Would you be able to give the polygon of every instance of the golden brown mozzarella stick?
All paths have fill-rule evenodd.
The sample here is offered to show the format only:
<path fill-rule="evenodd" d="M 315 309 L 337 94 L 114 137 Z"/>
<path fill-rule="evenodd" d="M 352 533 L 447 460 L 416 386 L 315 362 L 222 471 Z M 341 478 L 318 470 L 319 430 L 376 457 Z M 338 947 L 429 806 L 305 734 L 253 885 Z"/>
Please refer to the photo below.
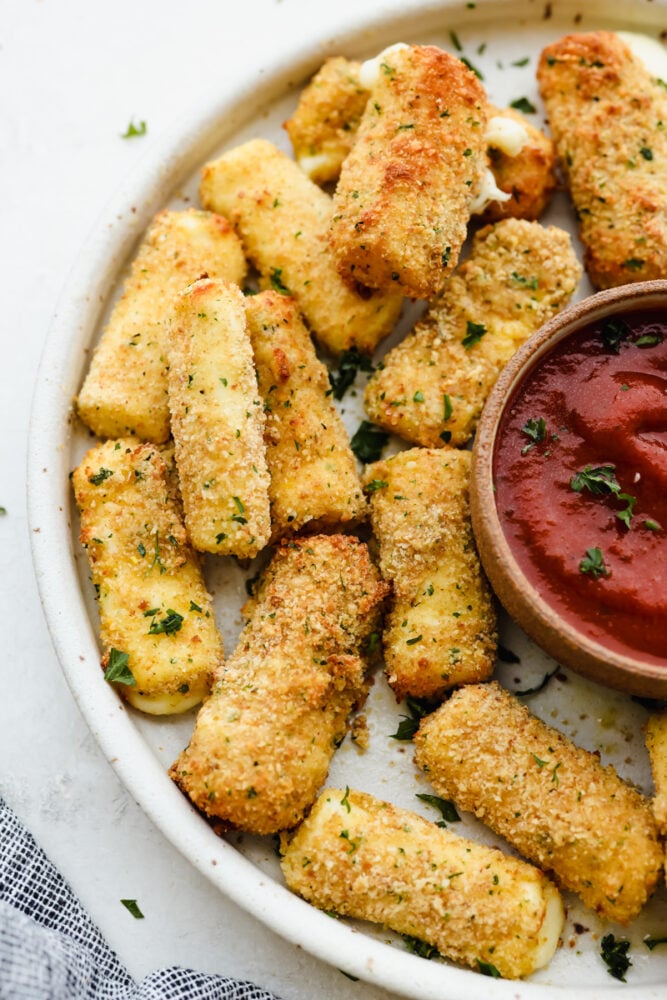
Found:
<path fill-rule="evenodd" d="M 510 196 L 507 200 L 492 200 L 481 214 L 481 220 L 487 223 L 510 217 L 532 220 L 538 219 L 548 204 L 557 186 L 555 166 L 556 160 L 553 140 L 513 108 L 499 109 L 489 105 L 488 110 L 489 117 L 485 137 L 487 143 L 490 168 L 498 188 Z"/>
<path fill-rule="evenodd" d="M 446 277 L 456 264 L 465 236 L 473 198 L 479 189 L 486 164 L 486 96 L 478 79 L 460 60 L 433 46 L 409 46 L 388 53 L 382 62 L 351 151 L 344 163 L 334 197 L 331 240 L 342 275 L 375 288 L 400 288 L 406 296 L 431 298 L 441 290 Z"/>
<path fill-rule="evenodd" d="M 301 93 L 297 108 L 284 126 L 290 138 L 297 163 L 310 179 L 319 185 L 337 180 L 342 163 L 352 147 L 358 126 L 370 93 L 361 84 L 359 78 L 360 63 L 340 57 L 334 57 L 327 60 Z"/>
<path fill-rule="evenodd" d="M 652 802 L 653 813 L 659 830 L 663 836 L 667 835 L 667 710 L 650 714 L 646 728 L 646 744 L 650 760 L 655 792 Z"/>
<path fill-rule="evenodd" d="M 500 975 L 510 979 L 525 976 L 546 965 L 554 954 L 563 924 L 563 905 L 557 890 L 541 871 L 526 863 L 442 829 L 414 813 L 361 792 L 328 788 L 323 792 L 285 850 L 281 864 L 288 886 L 319 908 L 355 918 L 372 921 L 436 947 L 441 955 L 480 970 L 492 964 Z"/>
<path fill-rule="evenodd" d="M 392 584 L 393 596 L 389 615 L 385 617 L 383 644 L 388 680 L 399 700 L 407 696 L 434 699 L 460 684 L 486 680 L 493 672 L 496 648 L 496 620 L 491 595 L 476 552 L 470 519 L 468 491 L 471 453 L 450 448 L 433 450 L 415 448 L 365 467 L 364 482 L 370 493 L 372 530 L 379 544 L 382 577 Z"/>
<path fill-rule="evenodd" d="M 597 755 L 580 748 L 562 734 L 530 714 L 526 708 L 496 683 L 463 687 L 422 723 L 415 739 L 415 759 L 439 794 L 454 800 L 459 807 L 473 812 L 497 833 L 503 836 L 524 856 L 555 876 L 560 885 L 577 893 L 584 903 L 606 918 L 626 924 L 638 914 L 654 888 L 662 866 L 662 854 L 649 804 L 636 789 L 622 781 L 611 766 L 603 767 Z"/>
<path fill-rule="evenodd" d="M 515 351 L 536 329 L 567 304 L 582 274 L 567 232 L 523 220 L 508 219 L 482 229 L 474 238 L 470 256 L 459 268 L 422 322 L 384 358 L 384 366 L 369 379 L 365 396 L 365 409 L 373 422 L 411 442 L 435 449 L 447 443 L 457 446 L 465 444 L 474 431 L 484 403 L 501 370 Z"/>
<path fill-rule="evenodd" d="M 271 287 L 294 296 L 311 331 L 321 345 L 335 355 L 355 346 L 362 352 L 372 353 L 379 341 L 391 331 L 399 314 L 403 300 L 400 292 L 382 293 L 346 284 L 338 273 L 328 242 L 328 231 L 332 210 L 331 198 L 306 177 L 297 164 L 271 143 L 261 139 L 255 139 L 224 154 L 204 167 L 200 190 L 203 206 L 228 216 L 237 228 L 249 257 L 260 273 L 263 287 Z"/>
<path fill-rule="evenodd" d="M 269 494 L 271 509 L 271 541 L 306 527 L 309 531 L 326 530 L 342 524 L 350 525 L 366 517 L 367 507 L 347 432 L 330 396 L 331 390 L 327 368 L 317 357 L 310 337 L 300 318 L 295 300 L 274 291 L 265 291 L 245 299 L 248 328 L 257 368 L 260 395 L 263 399 L 266 416 L 265 440 L 270 477 Z"/>
<path fill-rule="evenodd" d="M 369 558 L 367 547 L 350 535 L 310 536 L 281 544 L 266 571 L 255 596 L 246 609 L 249 617 L 234 654 L 216 677 L 212 693 L 200 711 L 190 744 L 171 768 L 171 776 L 199 809 L 227 825 L 263 835 L 292 827 L 302 819 L 326 777 L 332 755 L 346 731 L 349 713 L 365 696 L 363 651 L 377 626 L 380 602 L 386 590 Z"/>
<path fill-rule="evenodd" d="M 86 549 L 99 604 L 101 638 L 104 649 L 103 663 L 109 680 L 116 680 L 119 692 L 136 708 L 152 714 L 168 714 L 191 709 L 208 691 L 208 676 L 222 664 L 223 648 L 197 557 L 187 540 L 173 482 L 158 448 L 129 439 L 106 442 L 90 450 L 72 474 L 73 486 L 81 517 L 81 541 Z"/>
<path fill-rule="evenodd" d="M 246 266 L 241 244 L 229 222 L 220 216 L 194 209 L 182 211 L 161 211 L 155 218 L 134 260 L 121 297 L 114 309 L 93 356 L 89 371 L 78 396 L 77 407 L 80 418 L 100 437 L 115 437 L 130 434 L 158 444 L 169 438 L 169 415 L 167 394 L 166 319 L 171 301 L 181 289 L 204 274 L 239 283 L 245 278 Z"/>
<path fill-rule="evenodd" d="M 604 31 L 569 35 L 544 49 L 536 74 L 564 175 L 579 219 L 580 235 L 585 247 L 585 266 L 595 287 L 604 288 L 641 280 L 667 277 L 667 127 L 667 94 L 622 39 L 612 33 Z"/>
<path fill-rule="evenodd" d="M 270 534 L 269 483 L 263 435 L 265 418 L 259 394 L 242 293 L 237 287 L 218 280 L 201 279 L 184 290 L 176 299 L 170 331 L 168 388 L 177 464 L 188 532 L 195 549 L 202 551 L 251 559 L 267 542 Z"/>

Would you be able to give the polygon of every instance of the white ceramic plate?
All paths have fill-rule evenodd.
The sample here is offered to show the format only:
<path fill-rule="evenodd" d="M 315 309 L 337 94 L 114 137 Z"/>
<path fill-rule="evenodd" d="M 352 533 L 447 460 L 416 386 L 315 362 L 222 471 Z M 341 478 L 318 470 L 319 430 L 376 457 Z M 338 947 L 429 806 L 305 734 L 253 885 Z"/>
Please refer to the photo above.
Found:
<path fill-rule="evenodd" d="M 198 166 L 220 151 L 259 134 L 289 149 L 280 125 L 296 102 L 293 82 L 303 83 L 330 53 L 367 57 L 394 41 L 433 42 L 453 52 L 458 46 L 483 74 L 489 96 L 500 106 L 525 95 L 539 106 L 534 79 L 536 58 L 543 45 L 570 31 L 606 27 L 657 33 L 666 22 L 667 2 L 615 2 L 612 18 L 609 3 L 478 0 L 474 3 L 439 2 L 414 4 L 407 13 L 358 20 L 333 42 L 293 46 L 259 82 L 253 71 L 231 92 L 191 118 L 119 192 L 106 218 L 80 256 L 53 322 L 37 380 L 30 436 L 29 499 L 35 570 L 45 612 L 59 659 L 74 695 L 96 739 L 132 795 L 175 846 L 222 891 L 285 938 L 348 973 L 419 1000 L 481 1000 L 509 998 L 548 1000 L 566 990 L 570 997 L 595 998 L 615 995 L 617 987 L 599 956 L 599 937 L 608 930 L 630 939 L 632 963 L 624 993 L 633 1000 L 663 997 L 667 978 L 667 946 L 649 953 L 642 938 L 667 936 L 667 895 L 662 887 L 632 928 L 603 927 L 574 897 L 567 897 L 568 918 L 562 946 L 549 967 L 525 982 L 506 982 L 407 953 L 399 937 L 372 927 L 329 918 L 290 893 L 283 885 L 272 841 L 237 834 L 220 840 L 168 779 L 166 769 L 189 738 L 195 715 L 164 720 L 145 718 L 124 707 L 100 671 L 96 610 L 67 477 L 91 439 L 71 413 L 71 402 L 82 381 L 91 351 L 117 292 L 122 270 L 154 212 L 167 205 L 179 208 L 196 201 Z M 528 699 L 531 710 L 616 766 L 623 776 L 652 791 L 641 731 L 646 711 L 631 700 L 560 671 L 542 692 Z M 411 745 L 391 740 L 402 712 L 382 678 L 378 676 L 367 707 L 371 747 L 362 755 L 347 738 L 334 759 L 329 781 L 369 792 L 437 819 L 414 795 L 429 788 L 412 763 Z M 227 649 L 233 649 L 239 626 L 238 611 L 245 595 L 244 575 L 231 560 L 209 560 L 206 567 Z M 519 665 L 499 665 L 498 676 L 512 690 L 531 687 L 555 666 L 510 623 L 504 622 L 501 643 L 521 657 Z M 493 845 L 499 841 L 471 816 L 463 816 L 456 831 Z M 544 221 L 557 222 L 574 232 L 574 221 L 565 197 L 560 196 Z M 359 395 L 347 394 L 343 414 L 351 430 L 361 417 Z"/>

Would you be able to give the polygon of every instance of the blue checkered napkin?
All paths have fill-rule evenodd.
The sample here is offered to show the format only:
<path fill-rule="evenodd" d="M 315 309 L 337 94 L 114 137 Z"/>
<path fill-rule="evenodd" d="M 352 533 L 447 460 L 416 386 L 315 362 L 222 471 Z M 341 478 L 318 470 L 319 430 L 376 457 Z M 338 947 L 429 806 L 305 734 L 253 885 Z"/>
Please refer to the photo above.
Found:
<path fill-rule="evenodd" d="M 13 813 L 0 798 L 0 1000 L 278 1000 L 273 995 L 249 983 L 178 968 L 157 970 L 137 985 L 121 964 L 66 883 Z"/>

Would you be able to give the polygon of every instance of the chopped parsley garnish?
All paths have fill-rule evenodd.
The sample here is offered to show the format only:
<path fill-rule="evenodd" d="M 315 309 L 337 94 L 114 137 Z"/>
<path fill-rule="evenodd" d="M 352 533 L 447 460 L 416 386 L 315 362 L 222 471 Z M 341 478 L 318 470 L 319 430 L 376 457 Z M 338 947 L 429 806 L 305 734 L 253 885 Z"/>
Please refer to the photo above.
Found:
<path fill-rule="evenodd" d="M 620 346 L 621 342 L 629 337 L 630 333 L 630 329 L 625 321 L 619 318 L 611 318 L 604 323 L 601 332 L 601 336 L 604 346 L 615 353 L 620 353 Z"/>
<path fill-rule="evenodd" d="M 613 977 L 623 982 L 626 981 L 625 974 L 632 963 L 627 954 L 631 943 L 627 940 L 621 939 L 617 940 L 614 935 L 610 933 L 604 936 L 601 941 L 601 955 L 608 968 L 608 973 Z"/>
<path fill-rule="evenodd" d="M 524 57 L 520 59 L 512 62 L 511 64 L 513 67 L 517 67 L 521 68 L 527 66 L 530 62 L 530 57 Z"/>
<path fill-rule="evenodd" d="M 370 482 L 364 486 L 364 491 L 371 493 L 384 489 L 388 486 L 388 482 L 384 480 L 376 479 Z"/>
<path fill-rule="evenodd" d="M 451 417 L 453 412 L 453 409 L 450 397 L 448 394 L 444 394 L 444 406 L 443 419 L 446 423 Z"/>
<path fill-rule="evenodd" d="M 417 390 L 413 396 L 413 402 L 418 403 L 424 403 L 424 396 L 422 390 Z"/>
<path fill-rule="evenodd" d="M 645 263 L 643 259 L 635 258 L 629 258 L 624 261 L 621 266 L 633 271 L 637 271 L 642 269 Z"/>
<path fill-rule="evenodd" d="M 167 609 L 165 617 L 160 621 L 153 621 L 150 626 L 148 634 L 154 635 L 157 634 L 165 634 L 170 635 L 180 631 L 184 619 L 182 615 L 172 609 Z"/>
<path fill-rule="evenodd" d="M 652 950 L 660 945 L 667 944 L 667 937 L 660 937 L 658 938 L 646 937 L 643 942 L 649 950 Z"/>
<path fill-rule="evenodd" d="M 389 435 L 371 422 L 363 420 L 351 440 L 351 447 L 358 460 L 365 464 L 377 461 L 380 457 L 383 449 L 387 443 Z"/>
<path fill-rule="evenodd" d="M 460 52 L 464 50 L 461 44 L 458 36 L 455 31 L 450 31 L 450 37 L 452 44 L 456 51 Z"/>
<path fill-rule="evenodd" d="M 121 899 L 120 901 L 135 919 L 143 919 L 144 915 L 138 905 L 136 899 Z"/>
<path fill-rule="evenodd" d="M 598 467 L 587 466 L 572 477 L 570 485 L 575 492 L 582 492 L 585 488 L 595 496 L 613 495 L 618 499 L 626 502 L 626 506 L 623 510 L 616 512 L 616 516 L 629 528 L 637 498 L 621 491 L 621 487 L 616 478 L 614 465 L 610 464 Z"/>
<path fill-rule="evenodd" d="M 653 160 L 653 152 L 651 148 L 644 146 L 642 146 L 639 151 L 641 155 L 645 160 L 649 161 Z"/>
<path fill-rule="evenodd" d="M 514 271 L 512 274 L 512 278 L 516 284 L 531 290 L 537 290 L 539 286 L 539 281 L 537 277 L 528 278 L 525 276 Z"/>
<path fill-rule="evenodd" d="M 340 801 L 340 803 L 347 811 L 349 815 L 351 808 L 348 797 L 350 790 L 348 785 L 346 785 L 345 792 L 343 797 Z"/>
<path fill-rule="evenodd" d="M 406 706 L 409 712 L 409 716 L 402 715 L 396 734 L 390 734 L 390 738 L 400 741 L 411 741 L 419 728 L 420 721 L 433 710 L 433 705 L 425 701 L 408 697 L 406 700 Z"/>
<path fill-rule="evenodd" d="M 125 133 L 121 134 L 122 138 L 126 139 L 145 135 L 147 131 L 147 124 L 145 120 L 140 121 L 138 125 L 135 125 L 133 119 L 129 123 Z"/>
<path fill-rule="evenodd" d="M 501 975 L 496 966 L 478 958 L 476 960 L 480 973 L 487 976 L 495 978 L 502 978 Z"/>
<path fill-rule="evenodd" d="M 435 947 L 420 939 L 403 933 L 402 938 L 408 951 L 428 960 L 441 957 L 439 952 Z"/>
<path fill-rule="evenodd" d="M 464 56 L 460 56 L 460 61 L 463 62 L 466 67 L 474 73 L 477 78 L 483 81 L 484 77 L 482 73 L 471 63 L 469 59 Z"/>
<path fill-rule="evenodd" d="M 435 807 L 441 814 L 444 826 L 447 821 L 451 823 L 460 821 L 460 817 L 453 802 L 434 795 L 417 793 L 416 796 L 419 800 Z"/>
<path fill-rule="evenodd" d="M 557 666 L 550 672 L 548 672 L 543 676 L 541 681 L 536 685 L 527 689 L 518 690 L 514 690 L 513 694 L 517 696 L 526 696 L 538 693 L 544 689 L 552 677 L 554 677 L 558 672 L 560 668 Z"/>
<path fill-rule="evenodd" d="M 537 112 L 537 109 L 528 98 L 524 96 L 511 102 L 509 106 L 512 108 L 527 114 L 533 114 Z"/>
<path fill-rule="evenodd" d="M 202 611 L 202 607 L 197 604 L 192 600 L 190 600 L 190 605 L 189 610 L 194 612 L 201 613 Z"/>
<path fill-rule="evenodd" d="M 468 349 L 480 341 L 483 336 L 487 333 L 486 325 L 473 322 L 469 320 L 467 322 L 466 333 L 462 341 L 462 345 L 467 349 Z"/>
<path fill-rule="evenodd" d="M 586 550 L 586 555 L 581 561 L 579 565 L 580 572 L 589 574 L 597 580 L 600 576 L 609 576 L 610 572 L 605 565 L 600 547 L 593 547 Z"/>
<path fill-rule="evenodd" d="M 114 474 L 113 471 L 103 467 L 101 467 L 99 472 L 89 477 L 89 482 L 97 487 L 99 485 Z"/>
<path fill-rule="evenodd" d="M 236 506 L 239 513 L 243 514 L 245 511 L 244 505 L 238 496 L 233 496 L 232 498 Z"/>
<path fill-rule="evenodd" d="M 280 293 L 288 295 L 291 294 L 289 289 L 282 280 L 282 268 L 273 268 L 269 277 L 271 287 Z"/>
<path fill-rule="evenodd" d="M 342 400 L 347 390 L 354 382 L 358 371 L 372 373 L 374 369 L 371 359 L 360 352 L 354 347 L 342 352 L 340 357 L 337 374 L 329 370 L 329 378 L 334 398 L 338 400 Z"/>
<path fill-rule="evenodd" d="M 7 510 L 4 506 L 0 506 L 0 516 L 3 516 L 7 514 Z"/>
<path fill-rule="evenodd" d="M 544 441 L 546 437 L 546 423 L 543 417 L 537 418 L 529 418 L 520 431 L 527 436 L 530 440 L 522 449 L 520 454 L 524 455 L 538 443 Z"/>
<path fill-rule="evenodd" d="M 107 665 L 104 675 L 105 681 L 123 684 L 129 686 L 136 686 L 136 681 L 128 665 L 129 661 L 129 655 L 114 648 L 110 648 Z"/>
<path fill-rule="evenodd" d="M 510 664 L 517 664 L 521 662 L 520 657 L 512 651 L 502 645 L 498 645 L 497 652 L 498 657 L 502 662 Z"/>
<path fill-rule="evenodd" d="M 653 333 L 651 334 L 643 334 L 634 341 L 635 346 L 644 347 L 656 346 L 662 342 L 662 335 L 658 333 Z"/>
<path fill-rule="evenodd" d="M 410 639 L 406 640 L 406 645 L 410 646 L 414 645 L 418 643 L 422 640 L 422 634 L 419 634 L 419 635 Z"/>

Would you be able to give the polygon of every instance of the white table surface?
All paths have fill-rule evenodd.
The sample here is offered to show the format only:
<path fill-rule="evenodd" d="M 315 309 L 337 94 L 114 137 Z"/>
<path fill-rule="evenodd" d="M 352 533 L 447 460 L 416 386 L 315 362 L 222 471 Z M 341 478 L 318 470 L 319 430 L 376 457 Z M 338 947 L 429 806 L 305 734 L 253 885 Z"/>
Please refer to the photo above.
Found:
<path fill-rule="evenodd" d="M 321 4 L 313 0 L 7 0 L 0 0 L 0 174 L 5 199 L 0 226 L 2 301 L 0 329 L 0 503 L 0 601 L 4 653 L 4 695 L 0 703 L 0 792 L 65 876 L 128 969 L 137 979 L 158 966 L 174 964 L 251 979 L 288 1000 L 323 998 L 376 1000 L 389 994 L 342 975 L 279 938 L 221 895 L 170 845 L 130 798 L 95 744 L 62 676 L 43 618 L 32 570 L 25 501 L 26 449 L 31 397 L 41 351 L 59 296 L 78 253 L 119 184 L 172 126 L 207 93 L 221 91 L 240 74 L 256 73 L 314 19 L 323 36 L 349 21 L 360 0 Z M 120 137 L 131 119 L 147 121 L 146 136 L 125 141 Z M 136 898 L 146 918 L 137 922 L 120 903 L 120 898 Z M 365 9 L 391 5 L 364 0 Z"/>

